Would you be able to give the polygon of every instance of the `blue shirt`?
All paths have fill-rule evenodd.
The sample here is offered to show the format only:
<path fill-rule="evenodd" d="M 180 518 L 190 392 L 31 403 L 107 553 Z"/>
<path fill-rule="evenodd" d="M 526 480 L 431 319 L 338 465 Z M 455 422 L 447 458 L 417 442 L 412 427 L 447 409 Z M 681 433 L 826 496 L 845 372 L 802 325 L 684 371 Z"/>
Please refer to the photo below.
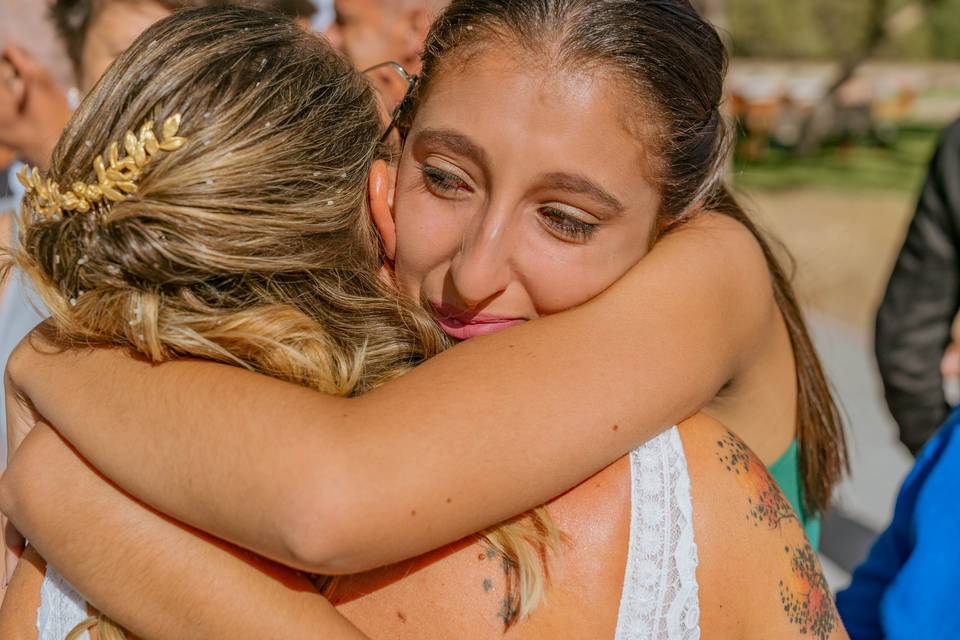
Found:
<path fill-rule="evenodd" d="M 891 525 L 875 542 L 866 561 L 854 572 L 851 586 L 837 596 L 838 609 L 851 638 L 855 640 L 871 639 L 960 638 L 960 493 L 960 410 L 953 413 L 939 432 L 922 450 L 914 467 L 901 487 Z"/>

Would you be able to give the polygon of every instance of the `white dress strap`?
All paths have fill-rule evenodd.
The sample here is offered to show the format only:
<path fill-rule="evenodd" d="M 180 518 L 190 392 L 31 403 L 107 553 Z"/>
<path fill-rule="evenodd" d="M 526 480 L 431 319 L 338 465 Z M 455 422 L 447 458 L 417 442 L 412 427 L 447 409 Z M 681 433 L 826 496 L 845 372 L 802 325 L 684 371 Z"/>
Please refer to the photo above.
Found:
<path fill-rule="evenodd" d="M 51 565 L 47 565 L 46 571 L 41 590 L 41 602 L 37 616 L 38 640 L 63 640 L 76 626 L 87 618 L 86 603 L 84 599 Z M 89 640 L 89 634 L 84 632 L 79 636 L 79 640 Z"/>
<path fill-rule="evenodd" d="M 700 638 L 698 586 L 696 578 L 698 559 L 694 535 L 689 476 L 684 452 L 678 430 L 674 427 L 630 453 L 632 487 L 631 520 L 628 555 L 615 640 L 695 640 Z"/>

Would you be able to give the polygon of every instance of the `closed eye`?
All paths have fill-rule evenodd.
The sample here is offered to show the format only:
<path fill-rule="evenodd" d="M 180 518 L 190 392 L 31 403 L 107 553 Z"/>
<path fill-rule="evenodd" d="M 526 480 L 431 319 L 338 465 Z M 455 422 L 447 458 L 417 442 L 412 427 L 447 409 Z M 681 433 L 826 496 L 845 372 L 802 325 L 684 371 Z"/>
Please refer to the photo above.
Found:
<path fill-rule="evenodd" d="M 599 225 L 586 222 L 566 212 L 554 207 L 544 206 L 538 210 L 544 225 L 553 233 L 563 240 L 578 243 L 586 243 L 595 233 Z"/>
<path fill-rule="evenodd" d="M 471 190 L 468 184 L 462 179 L 451 173 L 429 165 L 420 165 L 420 170 L 426 185 L 430 190 L 440 195 L 449 195 L 458 192 Z"/>

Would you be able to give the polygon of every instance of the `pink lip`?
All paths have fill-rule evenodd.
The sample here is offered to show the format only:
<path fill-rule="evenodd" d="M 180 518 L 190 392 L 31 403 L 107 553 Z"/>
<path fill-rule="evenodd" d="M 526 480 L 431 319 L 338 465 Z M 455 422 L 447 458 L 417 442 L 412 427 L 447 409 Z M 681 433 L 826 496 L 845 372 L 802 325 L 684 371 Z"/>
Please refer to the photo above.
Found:
<path fill-rule="evenodd" d="M 437 303 L 431 303 L 434 313 L 434 317 L 443 331 L 452 337 L 459 340 L 465 340 L 479 336 L 491 334 L 522 323 L 527 320 L 522 318 L 497 316 L 485 314 L 477 314 L 453 306 Z"/>

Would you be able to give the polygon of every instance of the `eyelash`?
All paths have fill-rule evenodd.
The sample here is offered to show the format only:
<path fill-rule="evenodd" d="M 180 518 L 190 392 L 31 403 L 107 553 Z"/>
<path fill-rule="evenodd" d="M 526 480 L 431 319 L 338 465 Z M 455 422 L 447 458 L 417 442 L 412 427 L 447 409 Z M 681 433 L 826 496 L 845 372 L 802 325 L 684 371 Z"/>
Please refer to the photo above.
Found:
<path fill-rule="evenodd" d="M 466 183 L 452 174 L 430 166 L 425 165 L 421 165 L 420 169 L 425 181 L 430 188 L 442 193 L 448 193 L 463 190 L 467 187 Z"/>
<path fill-rule="evenodd" d="M 568 240 L 582 243 L 588 241 L 594 234 L 598 225 L 587 223 L 557 209 L 549 207 L 540 208 L 541 217 L 546 225 L 563 237 Z"/>
<path fill-rule="evenodd" d="M 565 240 L 573 242 L 583 243 L 589 240 L 595 232 L 598 225 L 587 223 L 557 209 L 550 207 L 542 207 L 539 211 L 544 224 Z M 425 185 L 431 190 L 444 194 L 468 189 L 467 184 L 456 176 L 447 172 L 428 165 L 420 165 L 419 169 L 424 179 Z"/>

